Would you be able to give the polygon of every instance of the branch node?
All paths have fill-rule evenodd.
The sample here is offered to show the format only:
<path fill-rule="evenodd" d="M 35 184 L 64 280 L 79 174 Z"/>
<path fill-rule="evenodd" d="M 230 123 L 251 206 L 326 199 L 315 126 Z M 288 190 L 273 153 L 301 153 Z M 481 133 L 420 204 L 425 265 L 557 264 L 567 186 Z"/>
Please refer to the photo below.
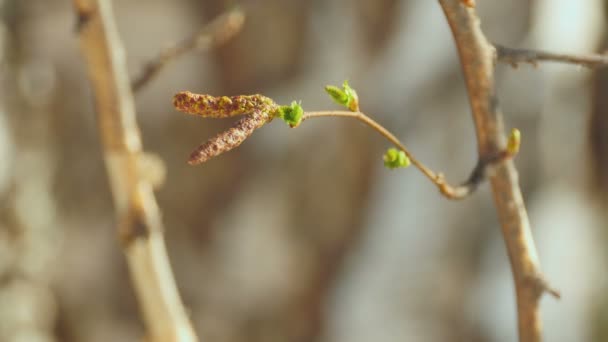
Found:
<path fill-rule="evenodd" d="M 142 209 L 132 205 L 120 222 L 118 228 L 118 235 L 121 244 L 125 250 L 136 240 L 141 239 L 146 240 L 150 235 L 150 228 L 146 220 L 145 215 L 142 210 Z"/>
<path fill-rule="evenodd" d="M 538 275 L 532 276 L 531 279 L 534 283 L 537 292 L 539 296 L 540 297 L 543 293 L 547 293 L 557 299 L 561 299 L 561 292 L 555 288 L 551 286 L 543 275 L 539 274 Z"/>
<path fill-rule="evenodd" d="M 76 16 L 77 14 L 74 30 L 76 33 L 80 33 L 80 31 L 84 29 L 84 28 L 93 17 L 94 14 L 93 9 L 83 6 L 78 6 L 76 9 Z"/>

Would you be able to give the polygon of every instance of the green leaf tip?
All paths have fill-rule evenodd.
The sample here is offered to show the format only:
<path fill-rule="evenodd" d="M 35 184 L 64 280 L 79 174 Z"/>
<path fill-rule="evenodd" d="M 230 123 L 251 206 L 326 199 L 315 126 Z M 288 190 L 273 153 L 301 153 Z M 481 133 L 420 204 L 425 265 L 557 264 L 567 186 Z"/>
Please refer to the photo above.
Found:
<path fill-rule="evenodd" d="M 349 86 L 348 81 L 344 81 L 342 89 L 336 86 L 330 85 L 325 86 L 325 90 L 335 102 L 341 105 L 347 107 L 351 111 L 355 112 L 359 111 L 359 103 L 358 96 L 355 90 Z"/>
<path fill-rule="evenodd" d="M 406 168 L 411 164 L 410 160 L 407 156 L 404 151 L 397 150 L 396 148 L 389 148 L 385 153 L 383 157 L 384 166 L 390 169 L 402 168 Z"/>
<path fill-rule="evenodd" d="M 278 116 L 288 124 L 292 127 L 297 127 L 301 123 L 304 111 L 300 103 L 293 101 L 290 105 L 284 106 L 280 106 L 278 110 Z"/>
<path fill-rule="evenodd" d="M 518 153 L 520 147 L 521 141 L 521 134 L 520 132 L 517 128 L 513 128 L 510 133 L 507 143 L 507 152 L 512 155 L 514 155 Z"/>

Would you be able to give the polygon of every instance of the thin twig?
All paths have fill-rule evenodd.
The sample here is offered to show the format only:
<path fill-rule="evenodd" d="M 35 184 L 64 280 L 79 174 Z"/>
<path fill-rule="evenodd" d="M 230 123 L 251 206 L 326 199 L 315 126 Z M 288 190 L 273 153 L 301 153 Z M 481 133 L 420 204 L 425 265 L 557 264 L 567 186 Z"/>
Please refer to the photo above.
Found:
<path fill-rule="evenodd" d="M 135 291 L 148 333 L 147 340 L 156 342 L 165 341 L 191 342 L 197 340 L 178 293 L 169 262 L 162 233 L 163 228 L 160 214 L 153 191 L 153 185 L 141 172 L 142 145 L 136 120 L 133 98 L 128 79 L 123 47 L 116 28 L 110 0 L 73 0 L 78 18 L 78 30 L 82 51 L 88 66 L 88 73 L 93 88 L 104 156 L 119 226 L 119 232 Z"/>
<path fill-rule="evenodd" d="M 506 160 L 510 159 L 513 156 L 504 150 L 499 151 L 493 158 L 480 159 L 480 162 L 474 170 L 468 180 L 459 186 L 451 186 L 445 179 L 444 175 L 440 173 L 436 173 L 426 166 L 413 155 L 399 139 L 394 136 L 391 132 L 362 112 L 340 111 L 317 111 L 303 113 L 302 121 L 313 118 L 328 117 L 343 117 L 356 119 L 362 122 L 377 132 L 405 153 L 413 165 L 421 171 L 431 182 L 435 184 L 441 193 L 446 197 L 450 199 L 462 199 L 473 193 L 481 182 L 484 180 L 488 169 Z"/>
<path fill-rule="evenodd" d="M 578 65 L 590 68 L 601 67 L 608 66 L 608 56 L 599 54 L 578 55 L 570 54 L 563 54 L 531 49 L 518 49 L 506 47 L 496 44 L 494 44 L 498 61 L 509 64 L 516 68 L 519 63 L 529 63 L 535 66 L 540 62 L 554 62 Z"/>
<path fill-rule="evenodd" d="M 498 166 L 490 178 L 494 199 L 509 257 L 516 287 L 519 334 L 519 342 L 540 342 L 542 338 L 541 317 L 538 303 L 544 291 L 557 295 L 556 291 L 549 291 L 549 287 L 542 275 L 531 232 L 530 225 L 518 181 L 518 174 L 512 162 L 506 162 Z M 496 52 L 493 46 L 489 43 L 481 30 L 479 20 L 473 7 L 464 7 L 460 0 L 439 0 L 452 31 L 461 62 L 475 124 L 480 158 L 500 151 L 505 144 L 505 138 L 502 117 L 495 92 L 494 77 L 494 69 Z"/>
<path fill-rule="evenodd" d="M 147 84 L 170 62 L 190 51 L 195 50 L 207 50 L 221 45 L 225 43 L 237 34 L 242 28 L 245 18 L 245 14 L 241 9 L 237 7 L 219 16 L 196 33 L 172 46 L 164 49 L 155 57 L 145 64 L 144 68 L 132 83 L 133 92 L 138 92 Z"/>

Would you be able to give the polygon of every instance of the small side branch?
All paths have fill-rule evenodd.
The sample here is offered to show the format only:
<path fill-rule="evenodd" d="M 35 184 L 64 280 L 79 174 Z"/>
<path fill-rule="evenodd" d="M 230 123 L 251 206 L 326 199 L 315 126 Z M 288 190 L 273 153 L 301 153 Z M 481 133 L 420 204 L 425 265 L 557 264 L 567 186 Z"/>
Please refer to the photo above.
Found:
<path fill-rule="evenodd" d="M 445 179 L 444 174 L 434 172 L 415 157 L 399 139 L 394 136 L 391 132 L 362 112 L 340 111 L 317 111 L 313 112 L 305 112 L 302 121 L 313 118 L 328 117 L 338 117 L 355 119 L 363 123 L 377 132 L 405 153 L 413 165 L 423 173 L 430 181 L 436 185 L 442 195 L 449 199 L 462 199 L 472 194 L 485 179 L 487 174 L 494 166 L 512 158 L 514 155 L 506 150 L 499 151 L 490 158 L 481 159 L 466 182 L 457 186 L 450 185 Z"/>
<path fill-rule="evenodd" d="M 222 45 L 235 36 L 241 29 L 244 23 L 245 15 L 241 9 L 236 8 L 217 17 L 211 22 L 203 27 L 200 31 L 170 47 L 164 49 L 155 57 L 145 64 L 143 69 L 132 83 L 133 92 L 138 92 L 156 76 L 168 63 L 193 50 L 207 50 Z"/>
<path fill-rule="evenodd" d="M 608 66 L 608 56 L 599 54 L 578 55 L 570 54 L 562 54 L 538 50 L 524 49 L 518 49 L 506 47 L 500 45 L 494 44 L 498 61 L 512 65 L 513 67 L 517 67 L 521 63 L 528 63 L 535 66 L 540 62 L 554 62 L 578 65 L 590 68 L 603 67 Z"/>
<path fill-rule="evenodd" d="M 79 19 L 78 33 L 94 95 L 104 157 L 111 188 L 119 229 L 119 233 L 135 292 L 147 331 L 147 341 L 159 342 L 163 341 L 196 342 L 197 338 L 191 325 L 178 293 L 169 262 L 162 232 L 163 228 L 160 212 L 153 191 L 154 184 L 142 171 L 145 158 L 136 118 L 133 97 L 128 79 L 122 44 L 118 35 L 110 0 L 74 0 L 74 6 Z"/>
<path fill-rule="evenodd" d="M 541 273 L 541 275 L 537 275 L 533 277 L 533 280 L 536 284 L 539 293 L 547 293 L 557 299 L 561 299 L 561 292 L 555 288 L 550 285 L 549 283 Z"/>

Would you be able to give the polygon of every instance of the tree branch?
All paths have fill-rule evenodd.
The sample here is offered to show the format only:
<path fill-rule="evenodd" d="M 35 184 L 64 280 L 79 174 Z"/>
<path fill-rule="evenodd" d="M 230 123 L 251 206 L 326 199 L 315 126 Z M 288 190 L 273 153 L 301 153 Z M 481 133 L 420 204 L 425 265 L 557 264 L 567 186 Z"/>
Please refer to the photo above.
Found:
<path fill-rule="evenodd" d="M 517 300 L 519 336 L 520 342 L 539 342 L 542 338 L 541 318 L 539 304 L 542 293 L 549 289 L 540 271 L 540 267 L 530 228 L 530 225 L 518 181 L 518 174 L 512 162 L 507 162 L 498 166 L 490 179 L 494 199 L 514 278 Z M 505 141 L 502 118 L 495 92 L 494 73 L 496 50 L 487 40 L 480 28 L 480 24 L 474 8 L 463 5 L 461 0 L 439 0 L 453 34 L 460 58 L 476 128 L 480 159 L 504 149 Z M 554 290 L 549 292 L 558 295 Z"/>
<path fill-rule="evenodd" d="M 413 155 L 399 139 L 394 136 L 391 132 L 362 112 L 340 111 L 317 111 L 303 113 L 302 121 L 313 118 L 326 117 L 334 117 L 353 118 L 363 123 L 377 132 L 405 153 L 413 165 L 421 171 L 430 181 L 436 185 L 442 195 L 449 199 L 462 199 L 472 194 L 477 188 L 479 184 L 485 180 L 487 172 L 496 165 L 512 158 L 514 155 L 506 150 L 502 150 L 495 154 L 490 158 L 481 159 L 476 167 L 475 167 L 467 181 L 457 186 L 450 185 L 446 180 L 442 173 L 436 173 L 426 166 Z"/>
<path fill-rule="evenodd" d="M 498 62 L 507 63 L 515 67 L 520 63 L 529 63 L 536 66 L 538 62 L 557 62 L 578 65 L 591 68 L 608 66 L 608 56 L 599 54 L 579 55 L 554 53 L 540 50 L 522 49 L 509 48 L 496 44 L 494 44 L 496 51 Z"/>
<path fill-rule="evenodd" d="M 161 50 L 158 55 L 145 64 L 144 68 L 132 82 L 132 87 L 134 92 L 138 92 L 156 76 L 158 75 L 162 68 L 172 61 L 192 50 L 207 50 L 222 45 L 236 35 L 242 28 L 245 18 L 244 12 L 237 7 L 219 16 L 205 26 L 195 34 L 181 41 L 174 45 Z"/>
<path fill-rule="evenodd" d="M 119 233 L 138 300 L 150 341 L 193 341 L 197 340 L 179 296 L 167 256 L 160 213 L 153 192 L 153 184 L 141 173 L 142 145 L 136 120 L 132 93 L 128 79 L 123 46 L 118 35 L 110 0 L 73 0 L 78 18 L 78 30 L 83 54 L 88 65 L 88 72 L 93 88 L 104 156 L 119 225 Z"/>

